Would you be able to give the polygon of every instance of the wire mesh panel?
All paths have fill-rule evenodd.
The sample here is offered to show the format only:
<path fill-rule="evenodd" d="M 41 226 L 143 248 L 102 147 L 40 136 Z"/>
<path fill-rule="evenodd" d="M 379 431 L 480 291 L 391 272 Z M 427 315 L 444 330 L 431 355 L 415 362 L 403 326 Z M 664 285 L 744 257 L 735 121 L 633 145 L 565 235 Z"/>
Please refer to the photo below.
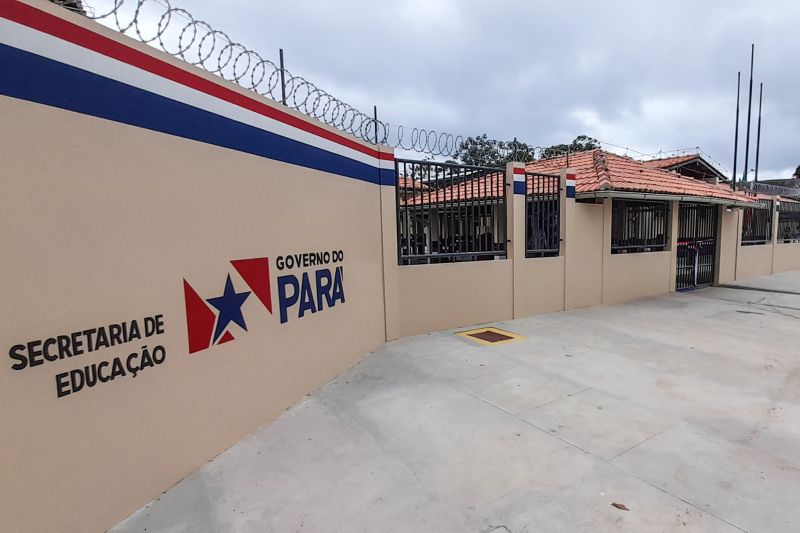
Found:
<path fill-rule="evenodd" d="M 778 211 L 778 242 L 787 243 L 800 242 L 800 203 L 783 201 L 779 204 Z"/>
<path fill-rule="evenodd" d="M 766 208 L 760 208 L 748 207 L 743 209 L 742 216 L 742 235 L 741 241 L 742 245 L 757 245 L 770 243 L 772 239 L 772 200 L 759 200 Z"/>
<path fill-rule="evenodd" d="M 557 175 L 526 173 L 526 209 L 525 213 L 526 229 L 526 257 L 539 257 L 558 256 L 560 251 L 560 177 Z"/>
<path fill-rule="evenodd" d="M 649 201 L 613 199 L 612 208 L 612 235 L 611 250 L 612 254 L 660 251 L 666 249 L 668 221 L 668 203 L 663 201 Z"/>
<path fill-rule="evenodd" d="M 718 208 L 712 205 L 685 203 L 681 203 L 679 207 L 676 284 L 677 290 L 688 289 L 713 284 L 715 266 L 717 229 L 717 218 Z"/>
<path fill-rule="evenodd" d="M 507 237 L 505 169 L 396 159 L 396 179 L 398 242 L 398 263 L 402 265 L 499 259 L 506 257 L 506 241 Z"/>

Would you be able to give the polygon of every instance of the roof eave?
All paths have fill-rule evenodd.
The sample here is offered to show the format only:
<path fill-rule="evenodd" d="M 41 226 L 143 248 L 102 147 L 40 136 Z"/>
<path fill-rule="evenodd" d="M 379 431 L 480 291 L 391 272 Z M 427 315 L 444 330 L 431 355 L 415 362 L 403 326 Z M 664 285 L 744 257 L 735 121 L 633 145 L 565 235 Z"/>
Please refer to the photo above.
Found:
<path fill-rule="evenodd" d="M 642 192 L 613 190 L 597 190 L 599 191 L 583 192 L 576 193 L 576 199 L 611 198 L 620 198 L 663 201 L 678 201 L 698 203 L 705 203 L 723 205 L 731 207 L 748 207 L 763 208 L 764 206 L 757 202 L 736 200 L 716 197 L 691 195 L 685 195 L 665 193 Z"/>

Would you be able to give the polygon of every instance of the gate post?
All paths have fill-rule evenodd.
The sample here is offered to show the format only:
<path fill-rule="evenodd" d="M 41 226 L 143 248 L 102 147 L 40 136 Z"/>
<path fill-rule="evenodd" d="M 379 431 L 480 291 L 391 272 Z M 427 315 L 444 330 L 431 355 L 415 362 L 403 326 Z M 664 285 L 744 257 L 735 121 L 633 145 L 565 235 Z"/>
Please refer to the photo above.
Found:
<path fill-rule="evenodd" d="M 679 229 L 679 219 L 680 201 L 670 201 L 670 219 L 669 232 L 667 244 L 667 248 L 670 252 L 670 267 L 669 292 L 676 292 L 677 260 Z"/>
<path fill-rule="evenodd" d="M 525 256 L 526 237 L 525 232 L 525 204 L 526 182 L 525 167 L 524 163 L 510 162 L 506 166 L 506 201 L 508 217 L 507 234 L 509 241 L 507 247 L 507 258 L 512 261 L 512 317 L 517 319 L 517 293 L 516 278 L 519 273 L 519 263 Z"/>

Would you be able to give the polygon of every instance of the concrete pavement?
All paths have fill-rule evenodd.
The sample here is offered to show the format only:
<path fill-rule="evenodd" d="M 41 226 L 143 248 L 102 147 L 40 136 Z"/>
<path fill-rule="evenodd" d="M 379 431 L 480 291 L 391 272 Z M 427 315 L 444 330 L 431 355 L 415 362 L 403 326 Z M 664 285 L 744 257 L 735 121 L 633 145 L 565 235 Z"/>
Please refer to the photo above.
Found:
<path fill-rule="evenodd" d="M 611 531 L 652 532 L 800 532 L 800 272 L 741 283 L 754 289 L 715 288 L 602 307 L 508 321 L 494 325 L 527 337 L 524 341 L 485 347 L 448 332 L 411 337 L 387 344 L 276 420 L 232 447 L 111 530 L 117 533 L 166 531 L 171 533 L 238 532 L 588 532 Z"/>

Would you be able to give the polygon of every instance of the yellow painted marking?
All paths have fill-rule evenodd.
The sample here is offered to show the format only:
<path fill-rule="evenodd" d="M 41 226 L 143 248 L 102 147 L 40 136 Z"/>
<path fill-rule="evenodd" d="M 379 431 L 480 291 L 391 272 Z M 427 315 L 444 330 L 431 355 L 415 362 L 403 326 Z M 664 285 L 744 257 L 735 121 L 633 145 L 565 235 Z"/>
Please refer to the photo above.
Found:
<path fill-rule="evenodd" d="M 478 344 L 491 346 L 509 343 L 527 339 L 525 338 L 527 337 L 494 327 L 485 327 L 476 329 L 458 332 L 456 334 Z M 485 332 L 490 332 L 509 337 L 508 339 L 504 339 L 492 342 L 473 336 L 476 334 L 484 333 Z"/>

